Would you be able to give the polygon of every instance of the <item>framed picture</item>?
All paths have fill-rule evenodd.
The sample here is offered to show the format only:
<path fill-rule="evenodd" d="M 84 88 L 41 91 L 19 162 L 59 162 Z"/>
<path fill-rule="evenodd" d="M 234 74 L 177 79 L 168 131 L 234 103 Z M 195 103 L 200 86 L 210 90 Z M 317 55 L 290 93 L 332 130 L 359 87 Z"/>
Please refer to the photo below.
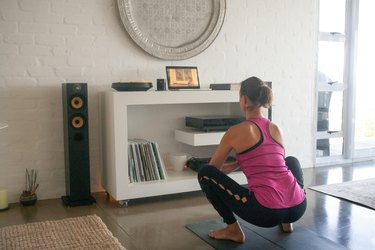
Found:
<path fill-rule="evenodd" d="M 200 87 L 199 79 L 198 75 L 198 71 L 197 67 L 185 66 L 167 66 L 166 68 L 167 78 L 168 88 L 169 90 L 184 89 L 199 89 Z"/>

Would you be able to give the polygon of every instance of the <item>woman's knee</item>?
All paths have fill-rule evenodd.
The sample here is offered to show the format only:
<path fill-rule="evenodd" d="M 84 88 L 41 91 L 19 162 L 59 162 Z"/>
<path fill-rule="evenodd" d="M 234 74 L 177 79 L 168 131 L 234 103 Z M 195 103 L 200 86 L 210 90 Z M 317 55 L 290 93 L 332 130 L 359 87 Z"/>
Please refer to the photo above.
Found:
<path fill-rule="evenodd" d="M 295 178 L 296 178 L 298 183 L 301 187 L 302 188 L 304 187 L 304 183 L 303 172 L 299 161 L 296 157 L 290 156 L 289 156 L 285 158 L 285 161 L 288 168 L 292 173 Z"/>
<path fill-rule="evenodd" d="M 292 156 L 289 156 L 285 158 L 286 165 L 289 167 L 292 166 L 299 166 L 299 167 L 301 166 L 299 161 L 296 157 Z"/>

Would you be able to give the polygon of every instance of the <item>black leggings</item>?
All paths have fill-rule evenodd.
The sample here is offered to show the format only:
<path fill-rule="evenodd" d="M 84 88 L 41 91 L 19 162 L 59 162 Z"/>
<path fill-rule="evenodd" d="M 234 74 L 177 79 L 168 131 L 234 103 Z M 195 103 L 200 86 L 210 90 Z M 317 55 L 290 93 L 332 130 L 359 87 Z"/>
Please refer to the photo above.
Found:
<path fill-rule="evenodd" d="M 272 227 L 282 223 L 291 223 L 297 221 L 304 213 L 306 209 L 306 199 L 301 203 L 293 207 L 288 208 L 276 209 L 267 208 L 261 205 L 256 199 L 253 193 L 233 180 L 215 167 L 208 165 L 200 168 L 198 175 L 198 180 L 203 191 L 206 195 L 207 198 L 223 219 L 226 224 L 231 224 L 237 221 L 234 215 L 235 214 L 250 223 L 262 227 Z M 297 180 L 298 184 L 303 188 L 303 179 L 302 170 L 299 161 L 293 157 L 286 157 L 286 164 Z"/>

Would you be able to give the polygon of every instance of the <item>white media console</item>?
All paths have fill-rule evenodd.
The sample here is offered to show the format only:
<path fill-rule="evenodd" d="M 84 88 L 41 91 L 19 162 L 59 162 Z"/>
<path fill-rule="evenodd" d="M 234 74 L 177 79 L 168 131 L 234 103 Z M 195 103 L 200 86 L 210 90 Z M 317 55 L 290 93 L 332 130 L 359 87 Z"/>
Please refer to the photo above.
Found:
<path fill-rule="evenodd" d="M 179 172 L 171 171 L 168 166 L 168 153 L 186 153 L 196 157 L 211 157 L 224 132 L 203 132 L 185 128 L 185 117 L 196 115 L 242 115 L 239 106 L 239 96 L 238 91 L 214 91 L 210 90 L 204 91 L 153 91 L 131 92 L 118 92 L 113 90 L 101 93 L 100 100 L 101 141 L 102 149 L 104 187 L 110 196 L 119 201 L 127 201 L 131 199 L 178 193 L 195 191 L 200 189 L 196 176 L 197 173 L 189 169 Z M 128 147 L 127 140 L 136 138 L 146 139 L 158 143 L 160 151 L 166 163 L 168 176 L 166 180 L 130 183 L 128 171 Z M 242 172 L 230 173 L 232 178 L 242 184 L 246 184 L 246 179 Z"/>

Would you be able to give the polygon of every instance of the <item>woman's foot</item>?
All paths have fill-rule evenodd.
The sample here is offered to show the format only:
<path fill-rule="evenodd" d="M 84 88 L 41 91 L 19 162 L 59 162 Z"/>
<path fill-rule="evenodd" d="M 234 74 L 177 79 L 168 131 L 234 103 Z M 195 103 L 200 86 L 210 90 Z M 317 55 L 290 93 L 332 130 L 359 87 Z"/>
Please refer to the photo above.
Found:
<path fill-rule="evenodd" d="M 245 241 L 245 236 L 238 222 L 235 222 L 235 223 L 227 225 L 227 227 L 209 232 L 208 235 L 210 237 L 215 239 L 226 240 L 230 240 L 235 242 L 242 243 Z"/>
<path fill-rule="evenodd" d="M 291 223 L 283 223 L 282 222 L 281 227 L 283 231 L 283 232 L 288 233 L 292 233 L 293 231 L 293 224 Z"/>

